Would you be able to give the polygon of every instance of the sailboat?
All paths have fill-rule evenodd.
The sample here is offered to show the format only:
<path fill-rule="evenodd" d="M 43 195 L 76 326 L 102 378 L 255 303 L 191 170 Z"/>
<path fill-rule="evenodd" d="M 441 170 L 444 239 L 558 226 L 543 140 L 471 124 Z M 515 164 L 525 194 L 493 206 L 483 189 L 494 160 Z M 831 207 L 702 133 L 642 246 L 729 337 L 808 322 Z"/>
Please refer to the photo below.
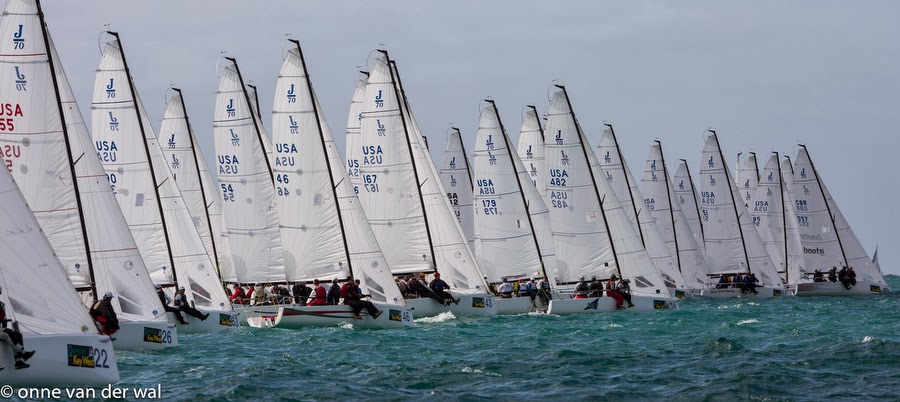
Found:
<path fill-rule="evenodd" d="M 782 164 L 778 152 L 772 152 L 767 161 L 755 192 L 749 205 L 754 224 L 771 258 L 783 280 L 791 288 L 796 287 L 797 283 L 804 282 L 806 274 L 804 258 L 797 218 L 794 209 L 794 203 L 788 187 L 783 180 Z"/>
<path fill-rule="evenodd" d="M 870 258 L 826 187 L 809 154 L 806 146 L 800 144 L 794 164 L 793 193 L 800 234 L 807 270 L 816 269 L 827 271 L 833 266 L 840 270 L 843 266 L 855 268 L 857 284 L 848 289 L 839 282 L 825 281 L 799 284 L 797 288 L 797 296 L 820 296 L 869 294 L 890 291 L 890 287 L 885 281 L 883 276 Z"/>
<path fill-rule="evenodd" d="M 686 160 L 680 158 L 673 180 L 674 186 L 673 190 L 675 195 L 676 201 L 685 217 L 690 228 L 691 233 L 695 240 L 705 260 L 706 254 L 703 223 L 700 218 L 699 198 Z"/>
<path fill-rule="evenodd" d="M 614 191 L 616 196 L 623 205 L 624 210 L 635 230 L 639 235 L 643 245 L 653 262 L 659 270 L 670 292 L 674 297 L 683 298 L 689 291 L 686 283 L 678 268 L 677 261 L 667 247 L 663 238 L 651 215 L 646 209 L 644 198 L 639 189 L 623 156 L 612 125 L 606 122 L 596 156 L 605 175 L 605 179 Z"/>
<path fill-rule="evenodd" d="M 557 290 L 561 288 L 571 290 L 580 277 L 595 277 L 604 280 L 614 274 L 631 282 L 632 301 L 635 305 L 628 310 L 647 311 L 677 307 L 677 300 L 670 295 L 662 277 L 642 245 L 641 240 L 608 182 L 579 125 L 564 87 L 557 85 L 548 110 L 547 133 L 545 145 L 547 169 L 549 173 L 547 191 L 558 269 Z M 614 298 L 606 297 L 574 298 L 556 298 L 550 301 L 549 314 L 577 314 L 616 311 Z"/>
<path fill-rule="evenodd" d="M 4 257 L 0 267 L 0 287 L 2 291 L 0 298 L 5 307 L 5 318 L 12 321 L 2 326 L 17 329 L 22 334 L 26 351 L 34 351 L 34 355 L 28 359 L 29 369 L 13 369 L 15 361 L 12 349 L 4 343 L 0 350 L 0 365 L 7 369 L 0 371 L 0 381 L 11 386 L 44 386 L 48 385 L 99 386 L 119 382 L 119 374 L 110 337 L 91 330 L 93 324 L 49 243 L 42 233 L 39 225 L 8 171 L 0 168 L 0 200 L 3 206 L 0 216 L 0 252 Z M 7 13 L 22 11 L 21 4 L 13 0 L 7 7 Z M 3 28 L 8 20 L 5 12 Z"/>
<path fill-rule="evenodd" d="M 739 189 L 740 200 L 744 203 L 745 207 L 748 211 L 752 210 L 752 200 L 756 193 L 760 180 L 759 171 L 756 154 L 755 152 L 749 152 L 747 157 L 743 161 L 742 165 L 741 158 L 742 153 L 738 153 L 737 160 L 735 182 Z"/>
<path fill-rule="evenodd" d="M 15 30 L 20 40 L 0 43 L 0 67 L 7 77 L 18 76 L 20 80 L 0 87 L 0 94 L 15 110 L 12 120 L 16 129 L 0 135 L 0 143 L 14 151 L 6 154 L 6 164 L 84 304 L 88 305 L 108 291 L 114 294 L 112 303 L 121 324 L 114 341 L 116 349 L 157 349 L 177 345 L 177 331 L 167 321 L 146 268 L 111 189 L 117 178 L 106 176 L 96 155 L 116 156 L 118 151 L 113 144 L 100 144 L 100 150 L 94 147 L 55 49 L 38 3 L 15 0 L 8 2 L 2 25 L 5 30 Z"/>
<path fill-rule="evenodd" d="M 545 199 L 546 193 L 546 176 L 544 149 L 544 131 L 540 121 L 536 107 L 532 105 L 528 105 L 523 112 L 522 123 L 517 150 L 519 157 L 525 165 L 533 183 L 541 197 Z"/>
<path fill-rule="evenodd" d="M 474 247 L 473 196 L 473 179 L 467 153 L 458 128 L 452 127 L 450 131 L 448 144 L 443 156 L 442 166 L 439 172 L 440 179 L 452 209 L 455 214 L 470 247 Z"/>
<path fill-rule="evenodd" d="M 155 285 L 160 285 L 173 294 L 180 288 L 184 288 L 188 304 L 206 314 L 205 319 L 182 314 L 187 325 L 178 324 L 179 332 L 216 332 L 233 327 L 236 316 L 221 286 L 216 268 L 206 251 L 167 163 L 135 87 L 119 35 L 114 32 L 108 32 L 112 39 L 105 44 L 96 77 L 92 109 L 92 131 L 95 144 L 115 144 L 118 150 L 116 157 L 101 158 L 101 162 L 108 176 L 115 175 L 117 181 L 114 193 Z M 176 322 L 172 314 L 170 322 Z"/>
<path fill-rule="evenodd" d="M 701 291 L 702 296 L 721 298 L 746 296 L 755 297 L 783 296 L 783 283 L 756 229 L 751 216 L 739 198 L 739 193 L 723 157 L 715 131 L 710 130 L 706 140 L 700 172 L 701 181 L 700 190 L 700 212 L 704 225 L 704 234 L 706 243 L 707 261 L 711 269 L 711 274 L 721 277 L 731 277 L 737 275 L 755 275 L 761 284 L 756 293 L 745 292 L 739 287 L 723 285 Z"/>
<path fill-rule="evenodd" d="M 482 109 L 476 140 L 474 166 L 477 189 L 474 196 L 475 206 L 475 255 L 489 282 L 497 284 L 503 280 L 526 280 L 541 277 L 552 286 L 556 283 L 554 273 L 556 265 L 548 208 L 537 190 L 531 183 L 531 179 L 522 162 L 512 148 L 495 103 L 486 99 L 487 106 Z M 518 297 L 494 299 L 498 314 L 518 314 L 536 310 L 546 310 L 548 306 L 538 297 L 533 302 L 529 296 Z M 521 292 L 525 283 L 518 285 Z"/>
<path fill-rule="evenodd" d="M 163 153 L 170 166 L 173 178 L 177 184 L 193 221 L 211 261 L 217 262 L 220 280 L 235 282 L 230 243 L 224 233 L 224 222 L 222 214 L 222 202 L 198 144 L 189 120 L 182 92 L 179 88 L 170 88 L 175 93 L 169 98 L 160 129 L 161 139 L 166 141 Z"/>
<path fill-rule="evenodd" d="M 360 130 L 358 146 L 347 149 L 347 160 L 359 160 L 359 171 L 363 185 L 359 189 L 360 201 L 394 275 L 439 273 L 452 289 L 451 293 L 458 303 L 445 306 L 430 298 L 407 299 L 407 304 L 414 309 L 417 317 L 432 316 L 449 311 L 455 314 L 488 315 L 497 314 L 493 298 L 450 206 L 415 119 L 411 114 L 397 71 L 386 51 L 380 50 L 381 55 L 375 59 L 364 92 L 364 103 L 360 112 Z"/>
<path fill-rule="evenodd" d="M 677 265 L 688 287 L 695 289 L 703 289 L 708 281 L 708 270 L 702 250 L 693 234 L 687 219 L 682 210 L 682 204 L 678 200 L 670 182 L 667 166 L 663 151 L 661 142 L 657 140 L 651 146 L 650 154 L 647 160 L 642 180 L 643 186 L 644 206 L 656 224 L 659 231 L 672 256 L 676 258 Z"/>

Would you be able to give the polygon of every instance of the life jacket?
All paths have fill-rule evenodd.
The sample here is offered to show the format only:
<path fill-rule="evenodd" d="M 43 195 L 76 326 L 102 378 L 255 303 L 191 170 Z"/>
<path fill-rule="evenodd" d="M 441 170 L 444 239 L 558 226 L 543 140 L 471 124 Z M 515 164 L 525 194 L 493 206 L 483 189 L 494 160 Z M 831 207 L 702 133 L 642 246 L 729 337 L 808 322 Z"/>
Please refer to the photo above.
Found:
<path fill-rule="evenodd" d="M 326 292 L 323 286 L 319 285 L 314 289 L 313 304 L 323 304 L 321 305 L 327 304 L 326 297 Z"/>

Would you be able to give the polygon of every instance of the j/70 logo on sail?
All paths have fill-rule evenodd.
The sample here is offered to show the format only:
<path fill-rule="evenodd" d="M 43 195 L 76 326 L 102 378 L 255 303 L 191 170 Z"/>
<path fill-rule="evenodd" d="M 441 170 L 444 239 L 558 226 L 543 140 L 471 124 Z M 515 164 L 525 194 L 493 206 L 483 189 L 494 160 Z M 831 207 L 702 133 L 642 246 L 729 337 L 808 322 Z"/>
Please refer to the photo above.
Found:
<path fill-rule="evenodd" d="M 296 101 L 296 95 L 294 90 L 295 86 L 295 84 L 291 83 L 286 95 L 288 103 L 295 103 Z"/>
<path fill-rule="evenodd" d="M 233 129 L 229 129 L 231 137 L 231 141 L 233 146 L 240 146 L 240 139 L 238 135 Z"/>
<path fill-rule="evenodd" d="M 293 134 L 298 134 L 299 132 L 299 126 L 292 115 L 289 115 L 289 125 L 290 133 Z"/>
<path fill-rule="evenodd" d="M 13 34 L 14 49 L 24 49 L 25 40 L 23 32 L 23 26 L 21 23 L 18 27 L 18 31 Z"/>
<path fill-rule="evenodd" d="M 109 83 L 106 87 L 106 92 L 108 100 L 116 97 L 116 90 L 114 86 L 114 78 L 110 78 L 110 82 Z"/>
<path fill-rule="evenodd" d="M 225 108 L 227 115 L 227 117 L 235 117 L 236 113 L 233 103 L 233 98 L 230 98 L 228 103 Z"/>
<path fill-rule="evenodd" d="M 382 91 L 383 90 L 379 89 L 377 94 L 374 99 L 376 108 L 382 108 L 384 105 L 384 101 L 382 97 Z"/>
<path fill-rule="evenodd" d="M 19 66 L 15 66 L 16 78 L 16 82 L 15 80 L 17 92 L 18 91 L 26 91 L 26 86 L 27 82 L 25 76 L 21 73 L 19 69 L 20 68 Z"/>

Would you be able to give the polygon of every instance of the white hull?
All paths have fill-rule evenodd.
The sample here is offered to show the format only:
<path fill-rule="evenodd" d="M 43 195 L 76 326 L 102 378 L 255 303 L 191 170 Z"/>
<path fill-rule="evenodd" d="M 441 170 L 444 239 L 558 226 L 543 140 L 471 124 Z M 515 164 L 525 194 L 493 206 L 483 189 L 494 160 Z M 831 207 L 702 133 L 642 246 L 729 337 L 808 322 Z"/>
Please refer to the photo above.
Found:
<path fill-rule="evenodd" d="M 534 302 L 537 309 L 532 308 L 530 296 L 520 296 L 520 297 L 506 298 L 496 297 L 493 301 L 498 315 L 508 315 L 523 314 L 538 311 L 545 312 L 548 308 L 538 296 Z"/>
<path fill-rule="evenodd" d="M 178 332 L 174 324 L 163 321 L 120 321 L 120 328 L 116 333 L 112 335 L 114 347 L 119 350 L 159 350 L 178 346 Z"/>
<path fill-rule="evenodd" d="M 819 282 L 801 283 L 797 285 L 796 296 L 839 296 L 876 294 L 884 292 L 890 292 L 891 290 L 889 285 L 876 284 L 860 281 L 848 290 L 839 282 L 833 282 L 828 281 L 824 282 Z"/>
<path fill-rule="evenodd" d="M 550 301 L 550 305 L 548 310 L 548 314 L 566 315 L 577 314 L 591 314 L 612 312 L 616 311 L 615 304 L 615 299 L 605 296 L 598 297 L 575 299 L 555 299 Z M 655 297 L 633 294 L 632 299 L 633 307 L 628 307 L 627 302 L 623 304 L 621 311 L 632 311 L 645 312 L 664 309 L 677 309 L 679 300 L 664 296 L 660 297 Z"/>
<path fill-rule="evenodd" d="M 717 298 L 737 298 L 741 297 L 748 298 L 767 298 L 783 296 L 789 293 L 781 289 L 777 289 L 764 287 L 758 287 L 757 290 L 758 294 L 749 293 L 743 294 L 742 290 L 734 288 L 720 289 L 704 289 L 700 291 L 700 297 Z"/>
<path fill-rule="evenodd" d="M 9 347 L 0 347 L 0 364 L 6 367 L 0 372 L 0 383 L 17 387 L 56 387 L 65 386 L 94 387 L 117 383 L 120 379 L 112 343 L 107 336 L 90 333 L 84 334 L 37 335 L 26 335 L 24 341 L 26 350 L 34 350 L 35 354 L 27 361 L 30 368 L 15 370 L 13 355 Z"/>
<path fill-rule="evenodd" d="M 234 308 L 239 315 L 241 324 L 248 325 L 247 319 L 253 317 L 277 317 L 279 306 L 284 308 L 281 319 L 277 326 L 278 328 L 295 329 L 312 326 L 337 326 L 345 324 L 351 324 L 355 327 L 362 328 L 393 328 L 409 326 L 413 325 L 413 314 L 410 307 L 391 304 L 374 303 L 382 313 L 377 319 L 373 319 L 365 310 L 361 312 L 362 320 L 354 319 L 351 306 L 341 305 L 309 306 L 291 305 L 239 306 Z"/>
<path fill-rule="evenodd" d="M 208 313 L 209 317 L 204 321 L 181 312 L 182 316 L 189 325 L 183 325 L 178 322 L 173 313 L 167 313 L 167 317 L 170 323 L 175 324 L 179 334 L 204 333 L 213 333 L 236 329 L 240 327 L 240 323 L 236 312 L 228 310 L 199 310 L 203 313 Z"/>
<path fill-rule="evenodd" d="M 406 303 L 413 311 L 417 318 L 430 317 L 438 315 L 447 312 L 451 312 L 456 316 L 464 315 L 473 316 L 493 316 L 498 314 L 497 308 L 495 304 L 496 298 L 492 295 L 482 293 L 476 294 L 459 294 L 451 292 L 454 298 L 461 299 L 458 305 L 452 303 L 448 306 L 443 306 L 433 299 L 429 298 L 405 299 Z"/>
<path fill-rule="evenodd" d="M 696 289 L 678 288 L 666 288 L 669 290 L 670 294 L 673 298 L 682 299 L 688 297 L 692 297 L 700 291 Z"/>

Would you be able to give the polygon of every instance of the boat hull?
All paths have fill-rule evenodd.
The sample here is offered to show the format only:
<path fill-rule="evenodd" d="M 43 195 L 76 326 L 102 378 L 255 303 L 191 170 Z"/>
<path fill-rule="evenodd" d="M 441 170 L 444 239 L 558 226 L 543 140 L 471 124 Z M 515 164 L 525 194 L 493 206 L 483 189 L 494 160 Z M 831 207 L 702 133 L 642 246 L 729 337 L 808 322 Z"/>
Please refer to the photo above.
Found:
<path fill-rule="evenodd" d="M 179 324 L 173 313 L 167 313 L 167 317 L 170 323 L 175 324 L 179 334 L 206 333 L 215 333 L 230 330 L 234 330 L 240 328 L 240 322 L 237 312 L 229 310 L 199 310 L 210 315 L 206 320 L 201 320 L 183 313 L 182 315 L 188 325 Z"/>
<path fill-rule="evenodd" d="M 338 326 L 351 323 L 356 328 L 395 328 L 413 325 L 413 313 L 410 307 L 391 304 L 373 303 L 382 313 L 377 319 L 373 319 L 364 309 L 361 313 L 362 319 L 354 319 L 351 307 L 344 305 L 308 306 L 292 305 L 236 306 L 235 310 L 239 315 L 241 325 L 248 325 L 247 319 L 253 317 L 275 317 L 278 313 L 279 306 L 284 308 L 281 320 L 276 328 L 295 329 L 312 326 Z"/>
<path fill-rule="evenodd" d="M 112 343 L 108 336 L 91 333 L 86 334 L 26 335 L 24 341 L 26 350 L 34 350 L 35 354 L 28 360 L 29 368 L 18 370 L 14 369 L 14 358 L 10 347 L 0 347 L 0 364 L 6 367 L 0 372 L 0 383 L 16 387 L 59 387 L 66 386 L 93 387 L 117 383 L 120 379 Z"/>
<path fill-rule="evenodd" d="M 118 350 L 159 350 L 178 346 L 178 332 L 174 324 L 163 321 L 120 321 L 120 328 L 112 337 L 114 347 Z"/>
<path fill-rule="evenodd" d="M 454 298 L 461 300 L 459 304 L 452 304 L 445 306 L 430 298 L 407 299 L 406 304 L 412 309 L 417 318 L 429 317 L 436 316 L 443 313 L 450 312 L 457 316 L 463 315 L 472 316 L 493 316 L 498 314 L 497 308 L 495 303 L 496 299 L 493 295 L 483 293 L 467 294 L 462 294 L 451 292 Z"/>
<path fill-rule="evenodd" d="M 521 297 L 504 298 L 498 297 L 494 298 L 493 302 L 496 307 L 497 313 L 499 315 L 511 315 L 522 314 L 539 311 L 544 313 L 549 306 L 544 304 L 540 297 L 536 298 L 534 303 L 537 308 L 532 308 L 531 298 L 527 296 L 519 296 Z"/>
<path fill-rule="evenodd" d="M 876 294 L 891 291 L 890 286 L 860 281 L 848 290 L 839 282 L 833 282 L 828 281 L 824 282 L 819 282 L 801 283 L 797 285 L 796 296 L 839 296 Z"/>
<path fill-rule="evenodd" d="M 763 287 L 757 288 L 758 294 L 749 293 L 745 294 L 739 289 L 734 288 L 720 289 L 713 288 L 711 289 L 704 289 L 700 291 L 700 296 L 708 298 L 767 298 L 784 296 L 788 294 L 786 290 Z"/>
<path fill-rule="evenodd" d="M 548 310 L 548 314 L 564 315 L 608 313 L 618 311 L 615 307 L 615 299 L 605 296 L 586 298 L 557 299 L 551 300 Z M 632 299 L 633 307 L 627 307 L 627 302 L 620 311 L 631 311 L 644 312 L 667 309 L 678 309 L 678 300 L 668 297 L 655 297 L 633 294 Z"/>

